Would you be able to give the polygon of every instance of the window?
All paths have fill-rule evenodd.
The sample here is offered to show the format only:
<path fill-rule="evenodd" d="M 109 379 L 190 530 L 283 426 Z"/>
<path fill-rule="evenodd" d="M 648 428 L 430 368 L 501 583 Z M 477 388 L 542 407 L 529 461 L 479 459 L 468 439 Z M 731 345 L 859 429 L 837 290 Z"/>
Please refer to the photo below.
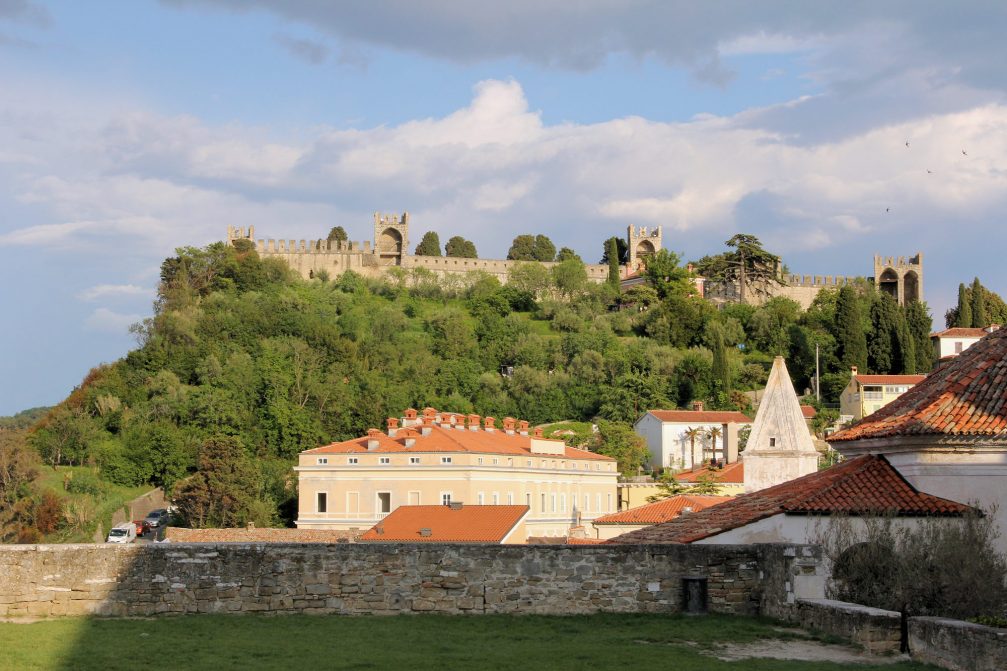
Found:
<path fill-rule="evenodd" d="M 507 465 L 510 467 L 514 466 L 513 465 L 513 458 L 508 458 Z"/>
<path fill-rule="evenodd" d="M 391 513 L 391 492 L 380 492 L 377 494 L 378 510 L 379 513 Z"/>
<path fill-rule="evenodd" d="M 483 459 L 482 457 L 478 457 L 477 460 L 477 465 L 483 465 Z"/>
<path fill-rule="evenodd" d="M 327 493 L 323 492 L 319 492 L 316 496 L 317 499 L 316 504 L 316 511 L 319 513 L 327 513 Z"/>
<path fill-rule="evenodd" d="M 540 509 L 542 513 L 546 512 L 546 495 L 545 493 L 541 493 L 541 505 Z"/>
<path fill-rule="evenodd" d="M 494 465 L 498 465 L 499 463 L 499 459 L 497 458 L 493 458 L 492 460 L 492 464 Z"/>
<path fill-rule="evenodd" d="M 444 464 L 451 464 L 452 462 L 452 457 L 441 457 L 441 463 Z"/>
<path fill-rule="evenodd" d="M 955 344 L 955 352 L 956 354 L 960 354 L 963 350 L 963 345 L 962 341 L 956 341 Z"/>
<path fill-rule="evenodd" d="M 349 457 L 348 460 L 348 464 L 353 465 L 358 464 L 358 458 L 356 457 Z"/>
<path fill-rule="evenodd" d="M 442 505 L 447 505 L 451 503 L 452 499 L 452 492 L 441 492 L 440 496 Z"/>
<path fill-rule="evenodd" d="M 499 493 L 497 492 L 493 492 L 492 495 L 492 504 L 495 505 L 499 505 Z"/>
<path fill-rule="evenodd" d="M 484 505 L 485 501 L 485 497 L 483 492 L 478 492 L 477 497 L 478 506 L 479 505 Z"/>
<path fill-rule="evenodd" d="M 775 447 L 776 445 L 776 438 L 774 437 L 770 437 L 769 440 L 769 446 L 771 447 Z"/>
<path fill-rule="evenodd" d="M 556 512 L 557 510 L 557 497 L 555 493 L 552 493 L 550 499 L 551 497 L 551 512 Z"/>
<path fill-rule="evenodd" d="M 420 458 L 418 457 L 410 457 L 409 459 L 409 463 L 412 464 L 419 464 L 420 462 Z"/>
<path fill-rule="evenodd" d="M 532 495 L 530 492 L 526 492 L 526 507 L 527 505 L 530 510 L 532 503 Z"/>
<path fill-rule="evenodd" d="M 508 493 L 507 495 L 507 499 L 508 505 L 513 505 L 514 503 L 514 494 L 512 493 Z"/>
<path fill-rule="evenodd" d="M 319 457 L 318 459 L 317 457 L 317 464 L 322 465 L 324 465 L 328 463 L 328 458 L 323 457 Z"/>
<path fill-rule="evenodd" d="M 380 457 L 379 459 L 379 463 L 383 465 L 387 465 L 390 464 L 390 458 L 388 457 Z"/>
<path fill-rule="evenodd" d="M 532 460 L 528 459 L 526 463 L 527 467 L 532 467 Z"/>

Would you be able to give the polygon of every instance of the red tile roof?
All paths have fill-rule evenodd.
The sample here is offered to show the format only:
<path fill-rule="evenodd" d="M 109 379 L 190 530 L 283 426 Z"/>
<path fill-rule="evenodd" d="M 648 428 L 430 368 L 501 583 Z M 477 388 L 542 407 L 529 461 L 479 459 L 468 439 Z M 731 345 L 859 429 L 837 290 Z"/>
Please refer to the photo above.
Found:
<path fill-rule="evenodd" d="M 737 411 L 701 411 L 679 410 L 650 410 L 649 413 L 663 422 L 684 423 L 750 423 L 753 421 L 742 413 Z"/>
<path fill-rule="evenodd" d="M 983 338 L 951 361 L 941 366 L 924 381 L 854 426 L 831 435 L 828 442 L 841 442 L 867 438 L 883 438 L 917 434 L 991 436 L 1007 436 L 1007 329 L 1000 329 Z"/>
<path fill-rule="evenodd" d="M 472 453 L 530 456 L 531 436 L 515 433 L 511 435 L 502 430 L 488 431 L 483 429 L 471 430 L 461 427 L 448 429 L 433 425 L 429 436 L 422 436 L 418 429 L 400 429 L 394 438 L 380 432 L 347 441 L 334 443 L 302 452 L 303 454 L 356 453 L 378 452 L 385 453 L 467 452 Z M 604 461 L 616 461 L 612 458 L 596 453 L 566 446 L 563 454 L 551 455 L 538 454 L 534 456 L 553 456 L 559 458 Z M 368 450 L 368 443 L 372 438 L 378 442 L 375 450 Z M 405 447 L 406 435 L 415 440 L 413 447 Z M 558 444 L 563 441 L 550 441 Z"/>
<path fill-rule="evenodd" d="M 603 516 L 593 520 L 593 524 L 627 524 L 632 525 L 664 523 L 678 517 L 687 507 L 690 512 L 698 511 L 731 499 L 733 497 L 690 495 L 684 494 L 667 498 L 656 502 L 619 512 Z"/>
<path fill-rule="evenodd" d="M 608 541 L 612 543 L 690 543 L 779 514 L 810 514 L 825 515 L 835 513 L 855 514 L 892 513 L 910 516 L 960 516 L 970 509 L 966 505 L 920 492 L 907 482 L 882 455 L 865 455 L 812 474 L 759 491 L 739 496 L 701 511 L 679 517 L 671 521 L 624 534 Z"/>
<path fill-rule="evenodd" d="M 175 527 L 168 527 L 165 533 L 165 539 L 174 542 L 198 543 L 332 543 L 352 541 L 360 535 L 360 531 L 315 530 L 292 528 L 222 528 L 194 529 Z"/>
<path fill-rule="evenodd" d="M 800 406 L 802 414 L 805 419 L 813 419 L 817 414 L 817 410 L 813 406 L 807 405 L 802 405 Z"/>
<path fill-rule="evenodd" d="M 705 466 L 701 468 L 680 473 L 674 476 L 677 481 L 683 483 L 692 483 L 696 482 L 701 478 L 712 472 L 716 481 L 723 484 L 743 484 L 744 480 L 744 467 L 743 462 L 739 461 L 728 464 L 719 469 L 711 469 Z"/>
<path fill-rule="evenodd" d="M 446 505 L 418 505 L 414 506 L 400 506 L 359 538 L 359 542 L 412 542 L 501 543 L 530 510 L 526 505 L 464 505 L 456 509 Z M 524 538 L 511 539 L 523 543 Z M 424 535 L 423 529 L 429 530 L 429 535 Z"/>
<path fill-rule="evenodd" d="M 984 328 L 974 328 L 954 327 L 938 332 L 932 333 L 929 337 L 934 338 L 970 337 L 981 338 L 988 334 Z"/>
<path fill-rule="evenodd" d="M 861 384 L 916 385 L 926 379 L 927 375 L 874 375 L 859 374 L 854 377 Z"/>

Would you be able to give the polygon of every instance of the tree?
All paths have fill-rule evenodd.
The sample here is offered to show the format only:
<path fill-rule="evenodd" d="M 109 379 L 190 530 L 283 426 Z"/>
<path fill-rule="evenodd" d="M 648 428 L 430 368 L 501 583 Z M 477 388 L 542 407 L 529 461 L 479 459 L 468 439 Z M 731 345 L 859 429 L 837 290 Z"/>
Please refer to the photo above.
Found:
<path fill-rule="evenodd" d="M 567 247 L 562 247 L 556 255 L 555 261 L 560 262 L 565 261 L 569 259 L 574 259 L 583 262 L 580 256 L 573 250 Z"/>
<path fill-rule="evenodd" d="M 626 476 L 636 476 L 649 459 L 649 453 L 645 440 L 634 432 L 633 427 L 625 423 L 599 420 L 594 446 L 596 452 L 617 459 L 619 472 Z"/>
<path fill-rule="evenodd" d="M 442 254 L 439 239 L 439 235 L 433 231 L 428 231 L 423 236 L 415 251 L 415 256 L 433 256 L 440 257 Z"/>
<path fill-rule="evenodd" d="M 933 366 L 933 348 L 929 337 L 933 324 L 928 307 L 924 301 L 914 301 L 905 307 L 905 316 L 907 327 L 915 345 L 915 372 L 920 373 L 930 371 Z"/>
<path fill-rule="evenodd" d="M 613 236 L 605 241 L 603 248 L 603 255 L 599 263 L 602 264 L 611 264 L 614 258 L 616 265 L 625 263 L 628 257 L 628 246 L 626 240 L 617 236 Z M 611 246 L 614 242 L 615 246 L 615 252 L 614 257 L 611 251 Z"/>
<path fill-rule="evenodd" d="M 478 258 L 475 244 L 460 236 L 454 236 L 448 240 L 445 246 L 446 256 L 456 258 Z"/>
<path fill-rule="evenodd" d="M 847 285 L 840 288 L 836 303 L 834 335 L 836 341 L 837 355 L 840 365 L 847 369 L 855 366 L 862 371 L 866 371 L 868 357 L 866 335 L 863 328 L 863 319 L 860 299 L 853 287 Z"/>
<path fill-rule="evenodd" d="M 569 259 L 558 264 L 552 268 L 552 272 L 553 280 L 560 292 L 566 296 L 570 297 L 584 289 L 587 283 L 587 274 L 585 266 L 582 262 L 576 259 Z"/>
<path fill-rule="evenodd" d="M 246 455 L 239 438 L 218 436 L 205 440 L 200 449 L 197 472 L 179 485 L 175 500 L 182 518 L 191 528 L 230 527 L 242 525 L 248 519 L 259 493 L 259 483 L 254 467 Z"/>
<path fill-rule="evenodd" d="M 977 276 L 972 284 L 971 297 L 971 322 L 970 326 L 976 328 L 984 328 L 988 326 L 989 322 L 986 307 L 985 292 Z"/>
<path fill-rule="evenodd" d="M 683 433 L 684 436 L 689 439 L 691 452 L 690 451 L 691 468 L 695 470 L 702 459 L 698 460 L 696 458 L 696 443 L 697 439 L 702 437 L 704 431 L 700 428 L 694 427 L 688 427 Z"/>
<path fill-rule="evenodd" d="M 536 297 L 548 287 L 550 282 L 550 272 L 544 265 L 533 262 L 515 264 L 508 275 L 508 285 L 520 291 L 528 293 Z"/>
<path fill-rule="evenodd" d="M 523 234 L 515 237 L 506 257 L 508 260 L 531 261 L 537 260 L 535 254 L 535 237 L 529 234 Z"/>
<path fill-rule="evenodd" d="M 881 293 L 876 296 L 870 310 L 871 322 L 872 326 L 868 340 L 868 366 L 874 373 L 881 374 L 892 373 L 896 366 L 897 346 L 895 340 L 897 332 L 897 317 L 898 307 L 893 298 L 887 294 Z"/>
<path fill-rule="evenodd" d="M 684 268 L 679 266 L 680 258 L 678 254 L 661 248 L 655 255 L 647 258 L 644 274 L 648 281 L 655 289 L 660 299 L 664 300 L 671 296 L 683 297 L 688 295 L 692 289 L 688 271 Z"/>
<path fill-rule="evenodd" d="M 711 470 L 698 477 L 695 483 L 689 490 L 689 494 L 715 496 L 720 494 L 721 488 L 718 477 Z"/>
<path fill-rule="evenodd" d="M 712 341 L 713 362 L 712 367 L 712 377 L 718 392 L 726 394 L 730 392 L 731 387 L 730 372 L 722 327 L 717 322 L 711 322 L 712 331 L 711 335 Z"/>
<path fill-rule="evenodd" d="M 706 431 L 706 435 L 710 438 L 711 442 L 712 459 L 716 461 L 717 441 L 722 436 L 722 429 L 716 426 L 712 426 Z"/>
<path fill-rule="evenodd" d="M 335 226 L 330 231 L 327 237 L 327 241 L 332 242 L 346 242 L 348 239 L 348 235 L 342 226 Z"/>
<path fill-rule="evenodd" d="M 745 304 L 747 293 L 750 289 L 759 295 L 767 295 L 772 285 L 782 284 L 779 275 L 780 258 L 764 249 L 756 236 L 748 234 L 736 234 L 724 243 L 735 250 L 716 257 L 706 257 L 698 266 L 697 271 L 711 280 L 730 283 L 739 285 L 739 301 Z"/>
<path fill-rule="evenodd" d="M 553 242 L 546 236 L 542 234 L 535 235 L 533 247 L 533 254 L 534 260 L 544 262 L 553 261 L 556 256 L 556 248 Z"/>
<path fill-rule="evenodd" d="M 620 255 L 618 251 L 618 238 L 612 237 L 607 241 L 605 255 L 602 259 L 602 263 L 608 263 L 608 283 L 614 287 L 620 286 Z"/>
<path fill-rule="evenodd" d="M 971 327 L 973 323 L 973 319 L 971 302 L 969 298 L 968 291 L 963 283 L 960 283 L 958 292 L 957 319 L 954 326 L 967 328 Z"/>
<path fill-rule="evenodd" d="M 653 503 L 681 494 L 688 489 L 676 480 L 669 472 L 665 472 L 658 478 L 657 482 L 658 492 L 647 497 L 648 502 Z"/>

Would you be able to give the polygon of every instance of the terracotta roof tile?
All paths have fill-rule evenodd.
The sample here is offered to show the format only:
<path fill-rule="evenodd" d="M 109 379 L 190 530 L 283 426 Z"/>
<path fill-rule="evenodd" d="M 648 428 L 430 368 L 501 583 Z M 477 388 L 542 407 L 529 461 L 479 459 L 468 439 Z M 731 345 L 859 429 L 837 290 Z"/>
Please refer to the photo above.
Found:
<path fill-rule="evenodd" d="M 224 528 L 194 529 L 175 527 L 168 527 L 164 537 L 171 542 L 203 543 L 333 543 L 353 540 L 360 535 L 360 531 L 316 530 L 289 528 Z"/>
<path fill-rule="evenodd" d="M 868 438 L 880 438 L 924 434 L 987 436 L 1005 436 L 1007 430 L 1007 329 L 1000 329 L 990 334 L 938 369 L 907 392 L 857 424 L 830 436 L 829 442 L 842 442 Z"/>
<path fill-rule="evenodd" d="M 593 524 L 630 524 L 634 525 L 645 524 L 656 524 L 666 522 L 677 517 L 687 508 L 692 512 L 698 511 L 731 499 L 733 497 L 690 495 L 684 494 L 667 498 L 659 501 L 623 511 L 603 516 L 593 520 Z"/>
<path fill-rule="evenodd" d="M 712 472 L 716 481 L 723 484 L 744 484 L 744 467 L 743 462 L 739 461 L 725 465 L 723 468 L 711 470 L 709 467 L 704 467 L 694 470 L 684 472 L 674 475 L 675 479 L 682 483 L 692 483 L 696 482 L 701 478 Z"/>
<path fill-rule="evenodd" d="M 742 413 L 737 411 L 702 411 L 680 410 L 651 410 L 647 412 L 663 422 L 686 423 L 750 423 L 753 421 Z"/>
<path fill-rule="evenodd" d="M 938 332 L 933 333 L 929 336 L 933 338 L 972 337 L 981 338 L 988 334 L 984 328 L 974 328 L 954 327 Z"/>
<path fill-rule="evenodd" d="M 460 428 L 446 429 L 434 424 L 428 436 L 412 434 L 415 444 L 410 448 L 405 447 L 405 439 L 398 434 L 393 438 L 384 433 L 379 432 L 373 435 L 330 444 L 302 452 L 302 454 L 359 453 L 375 452 L 382 453 L 423 453 L 460 452 L 525 456 L 530 456 L 531 436 L 523 436 L 517 433 L 509 434 L 502 430 L 489 431 Z M 534 456 L 551 456 L 564 458 L 613 462 L 614 458 L 585 450 L 565 446 L 563 455 L 546 455 L 538 454 Z M 376 450 L 368 450 L 368 443 L 371 438 L 376 439 L 378 444 Z"/>
<path fill-rule="evenodd" d="M 926 379 L 927 375 L 875 375 L 859 374 L 854 377 L 861 384 L 877 384 L 900 385 L 906 384 L 911 385 L 916 385 Z"/>
<path fill-rule="evenodd" d="M 807 405 L 800 405 L 801 411 L 805 419 L 813 419 L 817 414 L 817 410 L 813 406 Z"/>
<path fill-rule="evenodd" d="M 418 505 L 414 506 L 400 506 L 359 538 L 359 542 L 421 542 L 490 543 L 501 543 L 518 523 L 522 520 L 529 510 L 527 505 L 464 505 L 458 508 L 442 505 Z M 424 529 L 429 530 L 429 536 L 422 533 Z"/>
<path fill-rule="evenodd" d="M 755 522 L 780 513 L 825 515 L 834 513 L 857 514 L 888 513 L 915 516 L 960 516 L 969 510 L 969 506 L 918 491 L 904 479 L 882 455 L 865 455 L 812 474 L 753 493 L 742 495 L 695 513 L 679 517 L 671 521 L 624 534 L 608 541 L 612 543 L 689 543 Z"/>

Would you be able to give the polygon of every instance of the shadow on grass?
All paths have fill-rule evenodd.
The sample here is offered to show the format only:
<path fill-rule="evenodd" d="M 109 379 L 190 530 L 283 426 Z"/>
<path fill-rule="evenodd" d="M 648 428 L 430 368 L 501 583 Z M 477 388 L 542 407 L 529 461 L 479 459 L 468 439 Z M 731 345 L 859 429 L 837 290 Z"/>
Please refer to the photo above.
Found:
<path fill-rule="evenodd" d="M 565 617 L 488 615 L 476 616 L 260 616 L 194 615 L 138 619 L 70 618 L 25 624 L 0 624 L 0 669 L 55 670 L 209 669 L 421 669 L 454 670 L 479 669 L 548 669 L 552 670 L 613 669 L 696 671 L 792 671 L 841 669 L 910 671 L 931 668 L 909 663 L 852 666 L 832 663 L 759 659 L 725 662 L 703 653 L 721 642 L 743 643 L 774 638 L 795 638 L 762 619 L 728 616 L 705 616 L 603 614 Z"/>

